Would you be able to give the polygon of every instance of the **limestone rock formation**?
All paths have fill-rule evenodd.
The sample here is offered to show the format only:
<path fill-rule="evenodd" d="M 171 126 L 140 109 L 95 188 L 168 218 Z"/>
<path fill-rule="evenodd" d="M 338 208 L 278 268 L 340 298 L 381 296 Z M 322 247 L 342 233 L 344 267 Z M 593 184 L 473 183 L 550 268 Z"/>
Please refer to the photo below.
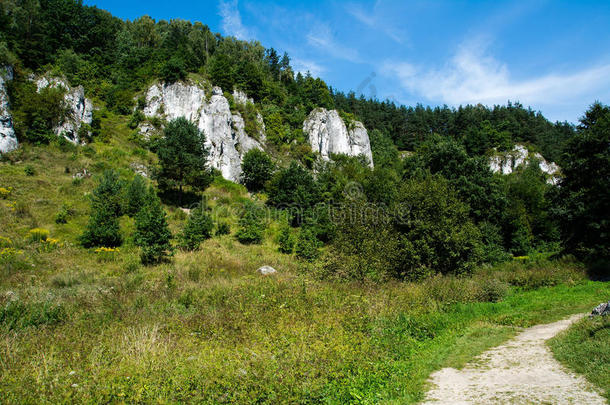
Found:
<path fill-rule="evenodd" d="M 156 117 L 172 120 L 180 117 L 184 117 L 191 121 L 204 133 L 206 140 L 206 146 L 210 150 L 209 161 L 210 166 L 219 170 L 224 178 L 234 181 L 238 181 L 241 174 L 241 159 L 246 152 L 253 148 L 263 149 L 260 143 L 246 134 L 243 119 L 239 113 L 233 114 L 230 109 L 228 101 L 219 87 L 213 87 L 211 97 L 207 97 L 204 89 L 193 83 L 185 83 L 178 82 L 170 84 L 158 83 L 149 88 L 146 95 L 146 105 L 143 111 L 144 115 L 149 118 Z M 141 133 L 145 135 L 153 128 L 145 124 L 140 127 Z M 248 98 L 243 94 L 244 100 Z"/>
<path fill-rule="evenodd" d="M 8 94 L 6 87 L 6 82 L 13 79 L 13 70 L 11 66 L 0 68 L 0 154 L 10 152 L 18 147 L 18 143 L 13 126 Z"/>
<path fill-rule="evenodd" d="M 529 164 L 533 158 L 537 161 L 542 172 L 548 175 L 547 183 L 557 185 L 560 179 L 560 169 L 558 165 L 553 162 L 546 161 L 540 153 L 535 153 L 531 155 L 528 150 L 524 145 L 515 145 L 513 149 L 510 151 L 502 153 L 499 152 L 490 158 L 489 165 L 491 169 L 494 173 L 500 173 L 505 175 L 510 174 L 518 167 Z"/>
<path fill-rule="evenodd" d="M 369 137 L 366 129 L 361 122 L 357 121 L 350 122 L 348 127 L 340 116 L 336 110 L 327 110 L 323 108 L 316 108 L 310 114 L 303 124 L 303 131 L 308 138 L 313 151 L 319 153 L 323 160 L 330 160 L 331 154 L 342 154 L 353 156 L 364 155 L 367 159 L 371 167 L 373 167 L 373 161 Z"/>
<path fill-rule="evenodd" d="M 46 77 L 44 76 L 36 80 L 37 90 L 40 91 L 45 87 L 60 88 L 65 89 L 64 102 L 67 108 L 67 116 L 61 124 L 54 128 L 55 135 L 63 136 L 72 143 L 78 143 L 82 141 L 79 137 L 79 131 L 83 124 L 91 125 L 92 121 L 93 106 L 91 101 L 85 97 L 84 89 L 81 85 L 73 88 L 63 79 L 54 77 Z"/>

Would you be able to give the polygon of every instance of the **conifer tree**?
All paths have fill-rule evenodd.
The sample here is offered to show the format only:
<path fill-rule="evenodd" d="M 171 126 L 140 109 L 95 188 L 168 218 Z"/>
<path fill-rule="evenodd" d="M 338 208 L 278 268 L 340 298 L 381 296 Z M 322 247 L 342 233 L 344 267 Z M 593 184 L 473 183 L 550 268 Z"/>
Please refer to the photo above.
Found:
<path fill-rule="evenodd" d="M 150 187 L 147 192 L 146 201 L 144 205 L 137 214 L 135 220 L 136 230 L 134 239 L 136 245 L 141 248 L 141 260 L 143 264 L 152 264 L 159 263 L 169 257 L 173 252 L 173 248 L 170 242 L 172 236 L 167 223 L 166 214 L 154 189 Z"/>

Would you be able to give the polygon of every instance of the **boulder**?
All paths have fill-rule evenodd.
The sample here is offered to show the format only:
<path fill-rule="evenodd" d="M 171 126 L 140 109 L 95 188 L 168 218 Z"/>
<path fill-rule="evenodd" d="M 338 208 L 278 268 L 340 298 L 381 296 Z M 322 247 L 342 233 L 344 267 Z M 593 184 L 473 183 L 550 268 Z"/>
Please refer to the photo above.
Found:
<path fill-rule="evenodd" d="M 0 154 L 9 152 L 16 149 L 19 146 L 13 126 L 12 116 L 10 112 L 10 106 L 9 99 L 6 87 L 6 82 L 13 79 L 13 70 L 11 66 L 4 67 L 0 67 Z"/>
<path fill-rule="evenodd" d="M 599 304 L 596 308 L 594 308 L 590 316 L 590 317 L 599 316 L 605 316 L 610 315 L 610 301 L 606 302 L 608 303 L 603 303 Z"/>
<path fill-rule="evenodd" d="M 206 146 L 209 150 L 209 165 L 221 172 L 223 177 L 232 181 L 238 181 L 241 174 L 241 161 L 245 153 L 252 148 L 262 149 L 260 142 L 246 135 L 244 121 L 240 114 L 231 112 L 228 101 L 224 96 L 221 87 L 213 87 L 211 96 L 207 98 L 205 89 L 194 83 L 187 83 L 177 82 L 171 84 L 157 83 L 149 88 L 146 95 L 146 103 L 143 113 L 148 118 L 157 117 L 169 120 L 184 117 L 194 123 L 205 136 L 206 140 Z M 140 131 L 145 137 L 155 129 L 145 123 L 140 126 Z M 244 93 L 240 93 L 238 98 L 248 100 Z"/>
<path fill-rule="evenodd" d="M 262 275 L 265 276 L 277 273 L 277 272 L 273 267 L 265 265 L 257 269 L 257 272 Z"/>
<path fill-rule="evenodd" d="M 370 166 L 373 167 L 373 159 L 367 130 L 361 122 L 357 121 L 350 122 L 347 126 L 336 110 L 327 110 L 323 108 L 315 108 L 310 114 L 303 124 L 303 132 L 307 137 L 313 151 L 319 153 L 323 160 L 330 160 L 331 154 L 344 154 L 350 156 L 356 156 L 363 155 L 368 161 Z"/>

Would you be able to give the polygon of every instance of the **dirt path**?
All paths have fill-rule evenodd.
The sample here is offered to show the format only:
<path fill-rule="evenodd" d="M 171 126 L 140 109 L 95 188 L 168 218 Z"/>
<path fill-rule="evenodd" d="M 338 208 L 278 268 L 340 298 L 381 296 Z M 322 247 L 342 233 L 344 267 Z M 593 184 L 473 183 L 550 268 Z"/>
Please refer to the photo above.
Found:
<path fill-rule="evenodd" d="M 432 374 L 429 381 L 436 386 L 427 393 L 426 403 L 459 404 L 481 404 L 500 403 L 523 404 L 539 403 L 548 404 L 605 404 L 605 401 L 584 378 L 568 372 L 555 360 L 544 342 L 567 328 L 583 315 L 576 315 L 551 324 L 540 325 L 526 329 L 513 339 L 502 345 L 486 351 L 462 369 L 445 368 Z"/>

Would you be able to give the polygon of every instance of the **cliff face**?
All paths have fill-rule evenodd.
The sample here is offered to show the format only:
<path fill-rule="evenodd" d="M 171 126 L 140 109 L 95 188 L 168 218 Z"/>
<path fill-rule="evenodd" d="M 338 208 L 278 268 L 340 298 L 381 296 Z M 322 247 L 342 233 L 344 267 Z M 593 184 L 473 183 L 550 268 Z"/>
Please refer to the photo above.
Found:
<path fill-rule="evenodd" d="M 10 111 L 9 99 L 6 87 L 6 82 L 13 79 L 13 71 L 12 67 L 8 66 L 6 67 L 0 67 L 0 154 L 12 151 L 18 147 L 18 143 L 13 126 L 12 117 Z"/>
<path fill-rule="evenodd" d="M 85 97 L 84 88 L 80 86 L 73 88 L 64 80 L 60 78 L 49 78 L 44 76 L 35 81 L 39 92 L 44 88 L 48 87 L 57 88 L 62 88 L 65 90 L 64 101 L 67 111 L 67 115 L 65 119 L 61 124 L 54 128 L 54 133 L 59 136 L 63 136 L 72 143 L 78 143 L 82 141 L 78 134 L 83 124 L 91 125 L 92 121 L 93 106 L 91 101 Z"/>
<path fill-rule="evenodd" d="M 218 87 L 213 87 L 211 97 L 207 98 L 205 90 L 197 85 L 176 82 L 172 84 L 155 84 L 148 89 L 146 96 L 146 105 L 143 111 L 145 116 L 163 118 L 169 120 L 184 117 L 191 121 L 204 133 L 206 140 L 206 147 L 210 150 L 209 161 L 210 166 L 219 170 L 224 178 L 233 181 L 238 181 L 241 174 L 241 161 L 245 153 L 252 148 L 262 149 L 260 142 L 246 135 L 244 121 L 239 113 L 232 114 L 228 101 L 223 95 L 222 90 Z M 152 129 L 144 124 L 139 130 L 144 134 Z M 243 94 L 243 99 L 247 102 L 247 97 Z M 260 139 L 264 139 L 264 131 Z"/>
<path fill-rule="evenodd" d="M 367 159 L 371 167 L 373 167 L 373 161 L 369 137 L 366 129 L 361 122 L 357 121 L 350 123 L 348 128 L 336 110 L 327 110 L 322 108 L 318 108 L 313 110 L 303 124 L 303 131 L 308 138 L 313 151 L 318 152 L 323 159 L 330 160 L 331 154 L 342 154 L 353 156 L 364 155 Z"/>
<path fill-rule="evenodd" d="M 537 161 L 542 172 L 548 175 L 547 183 L 557 185 L 560 179 L 560 168 L 556 163 L 546 161 L 540 153 L 531 154 L 525 146 L 521 145 L 515 145 L 511 151 L 501 153 L 499 152 L 490 158 L 489 165 L 491 169 L 494 173 L 501 173 L 505 175 L 510 174 L 518 167 L 529 164 L 533 158 Z"/>

